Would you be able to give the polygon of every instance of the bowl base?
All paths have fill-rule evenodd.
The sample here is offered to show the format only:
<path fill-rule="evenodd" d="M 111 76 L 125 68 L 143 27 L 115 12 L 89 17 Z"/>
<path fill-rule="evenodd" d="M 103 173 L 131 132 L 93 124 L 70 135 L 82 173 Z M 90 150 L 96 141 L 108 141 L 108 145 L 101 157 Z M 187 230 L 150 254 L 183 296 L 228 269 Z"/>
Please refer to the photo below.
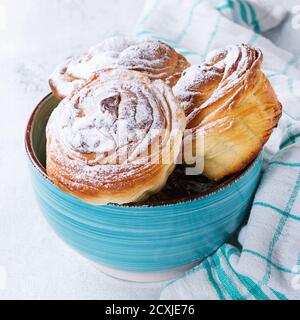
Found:
<path fill-rule="evenodd" d="M 160 282 L 174 279 L 182 274 L 196 266 L 200 262 L 196 262 L 191 264 L 186 265 L 179 268 L 164 271 L 150 272 L 133 272 L 116 269 L 99 264 L 95 263 L 96 268 L 100 271 L 107 275 L 117 279 L 126 281 L 143 283 Z"/>

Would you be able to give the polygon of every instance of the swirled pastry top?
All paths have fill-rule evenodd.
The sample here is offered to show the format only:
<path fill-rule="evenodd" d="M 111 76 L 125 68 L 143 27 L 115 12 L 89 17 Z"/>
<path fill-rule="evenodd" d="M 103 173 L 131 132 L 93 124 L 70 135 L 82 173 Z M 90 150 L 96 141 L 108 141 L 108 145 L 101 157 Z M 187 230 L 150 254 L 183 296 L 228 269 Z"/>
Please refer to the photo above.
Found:
<path fill-rule="evenodd" d="M 91 48 L 88 52 L 76 57 L 69 57 L 66 61 L 59 65 L 50 77 L 49 82 L 51 88 L 54 94 L 60 99 L 64 98 L 91 76 L 94 72 L 107 67 L 122 66 L 132 70 L 140 71 L 144 73 L 151 79 L 162 79 L 169 85 L 173 86 L 179 78 L 183 70 L 187 68 L 189 64 L 185 58 L 168 45 L 160 41 L 147 39 L 141 39 L 117 36 L 107 39 L 95 46 Z"/>
<path fill-rule="evenodd" d="M 52 181 L 64 190 L 84 200 L 97 204 L 114 203 L 126 203 L 140 200 L 162 188 L 175 165 L 175 161 L 180 150 L 182 133 L 185 127 L 185 115 L 174 97 L 170 87 L 160 80 L 151 81 L 141 73 L 124 69 L 107 69 L 99 72 L 60 103 L 51 115 L 47 127 L 47 172 Z M 166 162 L 160 160 L 166 157 L 170 160 Z"/>
<path fill-rule="evenodd" d="M 261 51 L 243 44 L 229 46 L 224 49 L 215 50 L 209 54 L 203 64 L 190 67 L 184 71 L 182 76 L 174 88 L 174 93 L 183 106 L 187 117 L 187 128 L 194 130 L 193 134 L 197 135 L 196 131 L 204 135 L 204 174 L 215 180 L 238 171 L 248 164 L 258 154 L 270 135 L 273 129 L 277 124 L 281 114 L 281 105 L 270 83 L 261 70 L 263 56 Z M 194 142 L 194 149 L 198 144 Z"/>

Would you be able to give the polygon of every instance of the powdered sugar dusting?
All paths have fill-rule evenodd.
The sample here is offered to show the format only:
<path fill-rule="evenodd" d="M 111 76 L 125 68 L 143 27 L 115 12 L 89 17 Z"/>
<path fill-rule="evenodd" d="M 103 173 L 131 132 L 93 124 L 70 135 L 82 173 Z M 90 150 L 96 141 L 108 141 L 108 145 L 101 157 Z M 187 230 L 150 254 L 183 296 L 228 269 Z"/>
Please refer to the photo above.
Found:
<path fill-rule="evenodd" d="M 223 96 L 233 88 L 242 83 L 243 79 L 250 71 L 253 64 L 261 59 L 261 52 L 250 48 L 245 45 L 231 45 L 224 49 L 218 49 L 209 53 L 204 64 L 197 66 L 192 66 L 185 70 L 182 76 L 175 86 L 174 88 L 174 92 L 177 97 L 182 103 L 185 109 L 186 114 L 191 119 L 199 112 L 198 108 L 204 109 L 209 105 Z"/>
<path fill-rule="evenodd" d="M 86 83 L 69 97 L 64 99 L 54 111 L 49 120 L 47 127 L 48 148 L 46 153 L 64 167 L 64 174 L 61 179 L 78 183 L 89 181 L 92 184 L 108 184 L 112 181 L 126 179 L 130 176 L 139 174 L 142 164 L 143 170 L 152 166 L 148 163 L 141 164 L 140 155 L 147 154 L 149 143 L 160 137 L 162 141 L 162 146 L 166 145 L 176 130 L 184 131 L 185 123 L 185 117 L 172 94 L 171 89 L 160 80 L 152 82 L 140 73 L 121 68 L 101 71 L 94 79 Z M 99 175 L 103 177 L 99 182 Z"/>
<path fill-rule="evenodd" d="M 147 38 L 134 38 L 117 36 L 105 40 L 92 48 L 87 52 L 77 57 L 70 57 L 62 64 L 57 67 L 50 77 L 51 86 L 58 92 L 61 97 L 65 97 L 69 94 L 84 81 L 90 78 L 94 72 L 110 67 L 121 66 L 146 73 L 150 79 L 161 79 L 173 84 L 185 68 L 189 66 L 188 62 L 172 48 L 165 43 Z"/>

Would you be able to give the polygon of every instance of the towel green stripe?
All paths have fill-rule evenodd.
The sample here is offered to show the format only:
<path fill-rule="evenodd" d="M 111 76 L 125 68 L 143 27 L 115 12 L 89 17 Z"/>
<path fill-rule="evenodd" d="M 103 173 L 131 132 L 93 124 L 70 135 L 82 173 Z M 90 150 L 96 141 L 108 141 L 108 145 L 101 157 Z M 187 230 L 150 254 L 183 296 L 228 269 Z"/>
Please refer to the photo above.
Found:
<path fill-rule="evenodd" d="M 222 300 L 226 300 L 226 298 L 222 291 L 215 280 L 212 273 L 210 264 L 209 263 L 206 258 L 206 260 L 203 263 L 204 266 L 207 272 L 207 275 L 210 282 L 215 290 L 217 294 L 219 299 Z"/>
<path fill-rule="evenodd" d="M 288 221 L 288 215 L 287 217 L 286 215 L 281 218 L 274 235 L 270 245 L 267 258 L 271 260 L 275 246 L 279 239 L 285 226 L 287 219 Z M 285 213 L 289 214 L 296 200 L 300 187 L 300 171 L 299 171 L 296 182 L 288 202 L 284 211 Z M 271 270 L 271 265 L 272 264 L 268 263 L 265 275 L 262 280 L 262 284 L 267 284 L 271 276 L 272 268 Z"/>
<path fill-rule="evenodd" d="M 297 264 L 296 262 L 297 266 L 300 266 L 300 253 L 299 251 L 297 258 Z"/>
<path fill-rule="evenodd" d="M 225 3 L 225 4 L 217 6 L 216 8 L 218 11 L 222 11 L 226 9 L 232 9 L 232 5 L 229 3 Z"/>
<path fill-rule="evenodd" d="M 244 249 L 242 250 L 242 254 L 247 253 L 255 256 L 265 261 L 270 264 L 275 268 L 282 272 L 294 274 L 295 273 L 291 270 L 280 266 L 274 263 L 274 262 L 267 258 L 263 255 L 253 250 L 244 248 L 246 249 Z"/>
<path fill-rule="evenodd" d="M 295 53 L 297 54 L 294 54 L 292 58 L 287 62 L 283 69 L 282 74 L 286 75 L 288 72 L 290 67 L 294 65 L 298 60 L 300 56 L 300 53 Z"/>
<path fill-rule="evenodd" d="M 296 142 L 296 139 L 300 137 L 300 133 L 296 133 L 298 134 L 295 134 L 291 137 L 287 138 L 286 140 L 281 143 L 280 148 L 281 149 L 285 148 L 286 147 L 291 144 L 292 144 Z"/>
<path fill-rule="evenodd" d="M 251 3 L 247 2 L 246 3 L 250 11 L 251 17 L 251 21 L 254 28 L 254 30 L 256 33 L 260 33 L 260 27 L 259 22 L 257 18 L 255 10 Z"/>
<path fill-rule="evenodd" d="M 254 29 L 254 33 L 250 40 L 248 41 L 248 45 L 253 46 L 257 39 L 258 39 L 258 35 L 260 32 L 260 28 L 259 23 L 257 19 L 256 13 L 252 5 L 248 2 L 246 2 L 247 5 L 250 11 L 251 17 L 251 22 L 252 24 Z"/>
<path fill-rule="evenodd" d="M 235 1 L 231 0 L 228 0 L 228 2 L 232 9 L 232 18 L 234 22 L 239 23 L 239 21 L 240 21 L 238 16 L 237 14 L 237 10 L 235 10 Z"/>
<path fill-rule="evenodd" d="M 286 296 L 283 294 L 271 288 L 269 289 L 274 293 L 272 294 L 276 295 L 279 300 L 288 300 Z"/>
<path fill-rule="evenodd" d="M 282 210 L 270 204 L 262 202 L 255 202 L 254 201 L 253 206 L 261 206 L 267 208 L 269 208 L 275 211 L 280 214 L 285 218 L 290 218 L 295 220 L 300 221 L 300 216 L 295 215 L 291 214 L 287 211 Z"/>
<path fill-rule="evenodd" d="M 299 117 L 295 117 L 291 115 L 286 111 L 283 109 L 282 108 L 282 112 L 290 118 L 295 121 L 300 121 L 300 115 Z"/>
<path fill-rule="evenodd" d="M 245 5 L 242 1 L 238 0 L 238 1 L 240 8 L 241 17 L 243 21 L 247 24 L 248 24 L 247 10 L 246 9 Z"/>
<path fill-rule="evenodd" d="M 203 54 L 203 56 L 207 56 L 207 55 L 210 50 L 211 45 L 218 31 L 220 24 L 221 19 L 221 15 L 218 15 L 216 19 L 215 25 L 213 30 L 210 36 L 207 44 L 206 49 Z"/>
<path fill-rule="evenodd" d="M 192 7 L 188 15 L 188 18 L 186 24 L 175 40 L 176 43 L 178 44 L 182 41 L 186 34 L 188 29 L 190 26 L 192 22 L 193 17 L 195 9 L 202 1 L 203 0 L 197 0 L 192 6 Z"/>
<path fill-rule="evenodd" d="M 279 161 L 270 161 L 269 164 L 269 166 L 276 165 L 286 166 L 291 167 L 300 167 L 300 163 L 291 163 Z"/>
<path fill-rule="evenodd" d="M 202 55 L 196 52 L 188 50 L 178 49 L 177 50 L 178 52 L 185 56 L 188 55 L 195 55 L 200 56 L 201 60 L 202 59 Z"/>
<path fill-rule="evenodd" d="M 238 290 L 233 284 L 230 278 L 230 277 L 227 276 L 226 272 L 222 269 L 221 265 L 220 260 L 217 253 L 215 253 L 212 258 L 216 266 L 216 272 L 219 280 L 225 290 L 233 300 L 245 300 Z"/>
<path fill-rule="evenodd" d="M 236 253 L 236 249 L 233 248 L 229 249 L 227 253 L 226 252 L 225 247 L 221 247 L 221 251 L 223 254 L 225 260 L 232 271 L 252 296 L 259 300 L 270 300 L 270 299 L 263 291 L 252 279 L 248 277 L 238 273 L 235 271 L 230 263 L 229 258 L 231 255 Z M 247 299 L 249 298 L 248 296 Z"/>
<path fill-rule="evenodd" d="M 293 136 L 292 130 L 293 124 L 289 121 L 288 120 L 287 127 L 286 125 L 288 139 L 292 142 L 290 143 L 295 143 L 296 139 Z"/>
<path fill-rule="evenodd" d="M 290 93 L 294 94 L 294 83 L 292 78 L 290 77 L 287 78 L 288 86 Z"/>
<path fill-rule="evenodd" d="M 150 31 L 141 31 L 137 33 L 136 32 L 136 36 L 146 36 L 144 35 L 150 36 L 154 39 L 159 40 L 161 40 L 174 47 L 175 49 L 177 45 L 176 44 L 173 40 L 166 38 L 162 36 L 159 36 Z"/>
<path fill-rule="evenodd" d="M 248 41 L 248 45 L 251 46 L 253 46 L 256 41 L 258 38 L 258 32 L 257 34 L 254 30 L 254 33 L 250 40 Z"/>

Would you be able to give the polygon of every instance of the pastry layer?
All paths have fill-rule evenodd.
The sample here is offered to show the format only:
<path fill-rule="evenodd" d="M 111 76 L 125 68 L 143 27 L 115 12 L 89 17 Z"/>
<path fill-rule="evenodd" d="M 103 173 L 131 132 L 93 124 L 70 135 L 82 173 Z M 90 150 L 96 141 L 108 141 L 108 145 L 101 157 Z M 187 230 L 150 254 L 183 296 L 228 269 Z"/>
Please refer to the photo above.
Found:
<path fill-rule="evenodd" d="M 192 136 L 194 153 L 204 158 L 204 174 L 215 181 L 241 170 L 252 160 L 256 157 L 268 139 L 273 129 L 277 124 L 281 115 L 281 105 L 270 83 L 261 70 L 263 56 L 260 50 L 251 48 L 246 45 L 231 45 L 224 49 L 216 50 L 210 53 L 203 64 L 192 66 L 185 70 L 174 88 L 175 95 L 183 105 L 187 119 L 187 127 L 190 131 L 190 141 Z M 204 138 L 199 139 L 200 135 Z"/>
<path fill-rule="evenodd" d="M 47 172 L 50 178 L 57 186 L 83 200 L 96 204 L 116 203 L 120 204 L 139 201 L 160 190 L 165 184 L 168 177 L 175 167 L 176 160 L 181 148 L 182 136 L 186 123 L 184 112 L 175 98 L 169 86 L 160 80 L 151 81 L 142 73 L 121 68 L 101 70 L 61 102 L 51 115 L 47 127 Z"/>
<path fill-rule="evenodd" d="M 163 42 L 146 38 L 141 39 L 117 36 L 105 40 L 93 47 L 88 52 L 76 57 L 70 57 L 57 67 L 50 77 L 49 82 L 51 88 L 56 97 L 62 99 L 68 95 L 76 88 L 82 84 L 91 77 L 93 73 L 104 68 L 120 66 L 145 73 L 151 80 L 161 79 L 171 86 L 175 84 L 181 75 L 182 71 L 189 66 L 189 62 L 172 48 Z"/>

